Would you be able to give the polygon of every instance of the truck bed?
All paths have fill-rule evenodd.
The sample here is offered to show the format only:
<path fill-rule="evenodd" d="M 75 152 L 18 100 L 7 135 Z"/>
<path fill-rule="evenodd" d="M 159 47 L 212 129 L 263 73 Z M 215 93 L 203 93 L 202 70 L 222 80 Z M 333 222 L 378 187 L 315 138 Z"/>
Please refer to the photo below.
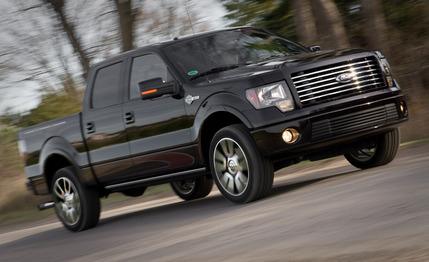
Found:
<path fill-rule="evenodd" d="M 23 154 L 25 159 L 25 173 L 29 179 L 34 179 L 41 176 L 43 173 L 42 159 L 47 156 L 43 155 L 44 151 L 49 145 L 51 140 L 63 140 L 65 144 L 71 145 L 80 165 L 88 165 L 88 159 L 84 141 L 82 136 L 81 121 L 81 112 L 73 115 L 39 124 L 20 130 L 19 135 L 19 140 L 20 150 Z M 58 148 L 59 151 L 64 149 Z"/>

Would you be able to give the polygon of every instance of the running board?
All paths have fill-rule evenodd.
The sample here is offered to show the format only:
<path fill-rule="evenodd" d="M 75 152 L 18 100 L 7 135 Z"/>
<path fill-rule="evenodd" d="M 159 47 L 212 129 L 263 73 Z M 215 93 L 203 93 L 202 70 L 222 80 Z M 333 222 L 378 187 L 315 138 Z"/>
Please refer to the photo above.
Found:
<path fill-rule="evenodd" d="M 105 189 L 112 191 L 118 191 L 135 187 L 139 187 L 156 185 L 170 182 L 174 181 L 202 176 L 207 174 L 206 168 L 200 168 L 178 172 L 164 175 L 158 176 L 142 179 L 126 182 L 105 186 Z"/>

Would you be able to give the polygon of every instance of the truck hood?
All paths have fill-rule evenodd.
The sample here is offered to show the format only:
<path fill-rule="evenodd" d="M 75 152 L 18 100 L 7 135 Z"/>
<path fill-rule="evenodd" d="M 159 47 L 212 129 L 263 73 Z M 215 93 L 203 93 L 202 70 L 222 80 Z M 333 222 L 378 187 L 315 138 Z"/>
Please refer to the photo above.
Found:
<path fill-rule="evenodd" d="M 207 78 L 210 83 L 216 83 L 235 80 L 243 79 L 255 76 L 268 74 L 268 73 L 282 69 L 282 71 L 291 72 L 299 70 L 304 67 L 309 66 L 317 66 L 317 64 L 328 64 L 346 60 L 351 60 L 358 57 L 373 55 L 373 53 L 369 51 L 361 49 L 347 49 L 343 50 L 323 51 L 320 52 L 306 53 L 297 55 L 281 57 L 259 63 L 251 64 L 223 72 L 210 75 Z"/>

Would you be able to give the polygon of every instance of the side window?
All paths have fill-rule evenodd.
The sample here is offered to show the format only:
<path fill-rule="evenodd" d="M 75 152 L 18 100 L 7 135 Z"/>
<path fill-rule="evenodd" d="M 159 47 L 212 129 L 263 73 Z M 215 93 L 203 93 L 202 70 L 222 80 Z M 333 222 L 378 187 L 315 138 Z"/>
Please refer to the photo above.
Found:
<path fill-rule="evenodd" d="M 102 68 L 97 71 L 92 92 L 92 108 L 102 108 L 113 105 L 121 103 L 120 87 L 120 83 L 121 67 L 122 63 L 117 63 L 112 65 Z"/>
<path fill-rule="evenodd" d="M 172 79 L 171 75 L 169 74 L 167 66 L 164 62 L 158 55 L 154 54 L 145 55 L 133 58 L 132 65 L 130 83 L 130 99 L 140 98 L 140 91 L 138 83 L 144 81 L 156 78 L 161 78 L 165 82 L 171 81 Z"/>

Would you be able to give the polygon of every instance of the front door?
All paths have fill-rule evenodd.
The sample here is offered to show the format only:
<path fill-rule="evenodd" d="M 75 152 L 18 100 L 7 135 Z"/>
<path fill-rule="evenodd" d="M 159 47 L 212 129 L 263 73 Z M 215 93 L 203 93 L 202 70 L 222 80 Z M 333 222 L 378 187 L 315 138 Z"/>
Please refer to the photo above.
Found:
<path fill-rule="evenodd" d="M 129 76 L 129 101 L 124 104 L 124 113 L 132 117 L 132 121 L 126 121 L 126 130 L 130 145 L 130 152 L 133 157 L 134 171 L 131 179 L 139 179 L 188 169 L 196 165 L 194 156 L 197 154 L 197 147 L 188 145 L 191 141 L 190 128 L 192 124 L 191 118 L 186 115 L 184 98 L 176 98 L 169 95 L 165 95 L 161 97 L 145 100 L 141 99 L 138 83 L 151 79 L 160 78 L 165 82 L 173 80 L 169 70 L 161 57 L 153 53 L 133 57 L 130 61 L 131 72 Z"/>

